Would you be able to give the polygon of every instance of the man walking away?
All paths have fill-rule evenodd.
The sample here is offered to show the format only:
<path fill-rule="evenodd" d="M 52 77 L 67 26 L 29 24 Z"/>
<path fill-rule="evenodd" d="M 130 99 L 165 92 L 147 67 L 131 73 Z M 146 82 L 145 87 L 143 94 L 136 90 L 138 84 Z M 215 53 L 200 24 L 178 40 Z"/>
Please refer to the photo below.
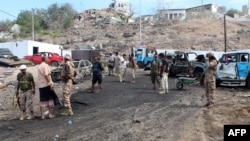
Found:
<path fill-rule="evenodd" d="M 169 90 L 168 92 L 168 64 L 166 59 L 167 59 L 165 55 L 162 53 L 160 53 L 159 56 L 162 61 L 162 65 L 160 70 L 161 82 L 162 87 L 162 91 L 158 92 L 161 94 L 168 94 Z"/>
<path fill-rule="evenodd" d="M 216 80 L 215 76 L 216 72 L 217 61 L 213 54 L 211 53 L 207 53 L 206 56 L 206 68 L 204 84 L 205 86 L 205 92 L 207 99 L 207 104 L 205 104 L 205 106 L 210 108 L 211 107 L 214 105 L 214 98 L 216 86 Z"/>
<path fill-rule="evenodd" d="M 71 116 L 73 115 L 72 106 L 71 108 L 70 98 L 72 94 L 72 87 L 74 76 L 74 65 L 71 61 L 71 59 L 70 55 L 66 54 L 64 57 L 64 61 L 65 61 L 62 71 L 62 76 L 64 84 L 63 89 L 64 106 L 64 112 L 60 114 L 66 116 Z"/>
<path fill-rule="evenodd" d="M 21 112 L 22 112 L 19 120 L 24 120 L 26 117 L 26 105 L 27 103 L 27 108 L 30 112 L 29 116 L 26 118 L 30 120 L 34 118 L 33 101 L 33 96 L 35 93 L 35 84 L 34 79 L 32 74 L 28 72 L 26 72 L 26 65 L 21 65 L 19 69 L 20 69 L 21 72 L 17 75 L 18 84 L 16 94 L 17 97 L 19 97 L 20 107 Z M 21 90 L 19 95 L 19 89 Z"/>
<path fill-rule="evenodd" d="M 98 93 L 101 88 L 102 78 L 102 72 L 104 69 L 102 65 L 99 61 L 98 57 L 94 57 L 94 62 L 92 68 L 93 77 L 92 80 L 92 88 L 91 92 L 93 93 L 94 91 L 95 85 L 98 81 L 98 88 L 99 90 L 97 90 L 97 94 Z"/>
<path fill-rule="evenodd" d="M 152 83 L 153 84 L 153 88 L 155 91 L 156 87 L 155 82 L 157 82 L 157 83 L 160 88 L 160 77 L 159 79 L 160 71 L 161 63 L 159 59 L 158 58 L 157 54 L 155 54 L 154 57 L 154 59 L 151 63 L 151 70 L 150 74 Z"/>
<path fill-rule="evenodd" d="M 131 64 L 132 75 L 132 79 L 131 83 L 135 83 L 135 78 L 136 66 L 136 62 L 134 56 L 134 54 L 131 54 L 130 64 Z"/>

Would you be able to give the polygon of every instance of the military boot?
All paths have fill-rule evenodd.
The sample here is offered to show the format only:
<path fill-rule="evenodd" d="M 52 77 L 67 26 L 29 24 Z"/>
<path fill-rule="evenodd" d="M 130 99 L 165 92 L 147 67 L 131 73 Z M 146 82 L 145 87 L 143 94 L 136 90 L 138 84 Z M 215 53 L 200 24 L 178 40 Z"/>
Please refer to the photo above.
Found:
<path fill-rule="evenodd" d="M 72 116 L 73 114 L 73 112 L 71 108 L 65 107 L 65 109 L 63 113 L 61 113 L 61 115 L 66 116 Z"/>
<path fill-rule="evenodd" d="M 70 109 L 69 107 L 68 116 L 72 116 L 74 114 L 71 107 Z"/>

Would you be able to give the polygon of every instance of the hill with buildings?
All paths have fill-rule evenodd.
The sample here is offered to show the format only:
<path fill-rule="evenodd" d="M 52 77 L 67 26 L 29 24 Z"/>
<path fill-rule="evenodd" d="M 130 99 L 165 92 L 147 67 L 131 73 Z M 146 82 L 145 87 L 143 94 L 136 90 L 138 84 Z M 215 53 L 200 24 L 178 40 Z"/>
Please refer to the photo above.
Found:
<path fill-rule="evenodd" d="M 211 15 L 211 13 L 204 13 L 192 18 L 183 20 L 156 20 L 144 17 L 142 20 L 141 29 L 141 38 L 144 45 L 151 48 L 162 48 L 184 50 L 206 50 L 223 51 L 225 46 L 225 39 L 224 20 L 223 16 Z M 60 36 L 52 38 L 47 36 L 36 37 L 36 40 L 46 42 L 63 45 L 65 49 L 72 48 L 70 49 L 81 48 L 90 48 L 92 47 L 101 48 L 108 52 L 116 50 L 123 51 L 128 50 L 132 47 L 138 47 L 140 43 L 140 24 L 139 20 L 129 23 L 121 21 L 108 13 L 106 10 L 95 11 L 95 12 L 99 18 L 91 18 L 84 13 L 80 14 L 83 18 L 75 18 L 74 26 L 66 31 Z M 226 23 L 227 43 L 228 50 L 243 49 L 247 49 L 250 44 L 250 22 L 233 20 L 229 18 Z"/>

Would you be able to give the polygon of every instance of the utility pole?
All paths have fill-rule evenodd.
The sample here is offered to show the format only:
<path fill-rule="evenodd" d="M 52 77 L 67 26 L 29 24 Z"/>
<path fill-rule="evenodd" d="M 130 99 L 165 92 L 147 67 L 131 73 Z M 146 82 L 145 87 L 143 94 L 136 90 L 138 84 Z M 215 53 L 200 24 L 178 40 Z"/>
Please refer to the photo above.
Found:
<path fill-rule="evenodd" d="M 226 14 L 224 14 L 224 33 L 225 47 L 224 51 L 226 54 L 227 48 L 227 36 L 226 23 Z"/>
<path fill-rule="evenodd" d="M 34 9 L 32 9 L 32 38 L 34 42 Z"/>
<path fill-rule="evenodd" d="M 142 41 L 141 28 L 141 0 L 140 1 L 140 47 L 142 45 Z"/>

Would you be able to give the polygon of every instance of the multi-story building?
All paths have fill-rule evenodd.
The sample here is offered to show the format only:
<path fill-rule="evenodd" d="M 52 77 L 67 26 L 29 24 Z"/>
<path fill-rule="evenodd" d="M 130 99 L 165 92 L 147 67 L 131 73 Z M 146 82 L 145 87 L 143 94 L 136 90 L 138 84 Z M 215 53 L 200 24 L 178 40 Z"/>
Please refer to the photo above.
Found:
<path fill-rule="evenodd" d="M 130 13 L 130 4 L 129 0 L 113 0 L 113 4 L 112 2 L 109 7 L 112 8 L 118 12 L 120 12 L 126 15 L 127 17 Z"/>
<path fill-rule="evenodd" d="M 203 12 L 207 11 L 217 13 L 218 11 L 218 6 L 214 4 L 208 4 L 206 5 L 205 5 L 194 7 L 189 8 L 185 9 L 170 9 L 158 10 L 158 13 L 159 17 L 164 18 L 166 18 L 168 20 L 185 20 L 188 13 L 199 12 Z"/>

